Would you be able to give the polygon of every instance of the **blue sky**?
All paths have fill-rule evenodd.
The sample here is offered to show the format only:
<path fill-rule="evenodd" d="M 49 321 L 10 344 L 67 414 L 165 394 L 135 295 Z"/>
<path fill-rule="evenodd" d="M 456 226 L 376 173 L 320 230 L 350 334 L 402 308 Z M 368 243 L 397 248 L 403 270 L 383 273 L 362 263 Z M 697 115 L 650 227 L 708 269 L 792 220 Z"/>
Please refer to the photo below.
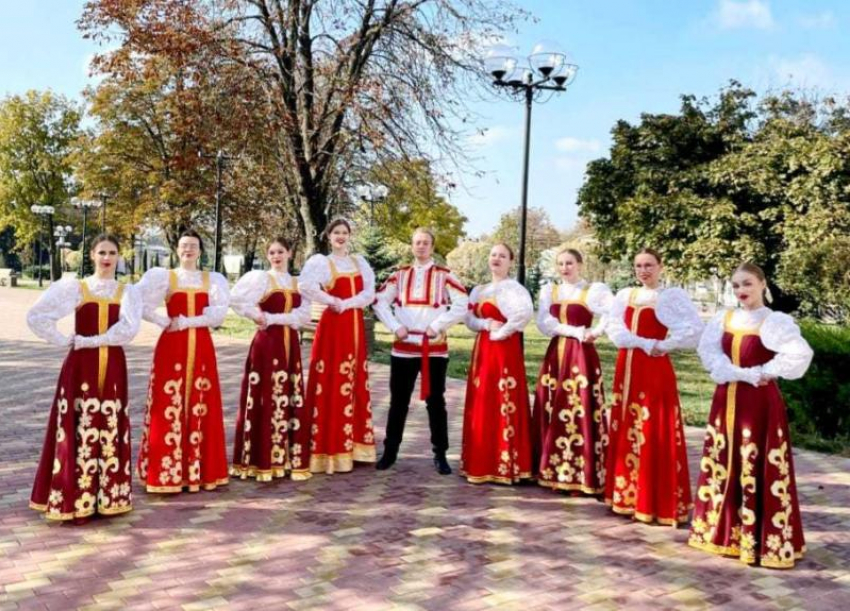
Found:
<path fill-rule="evenodd" d="M 732 78 L 759 91 L 794 86 L 842 96 L 850 93 L 850 2 L 843 0 L 610 0 L 606 2 L 570 0 L 520 0 L 540 21 L 526 24 L 509 42 L 527 54 L 539 39 L 558 41 L 581 68 L 572 89 L 533 109 L 529 205 L 546 208 L 556 225 L 568 229 L 576 220 L 575 198 L 586 161 L 606 154 L 611 126 L 619 119 L 636 121 L 641 112 L 676 112 L 680 94 L 713 95 Z M 0 95 L 47 88 L 75 98 L 88 82 L 86 64 L 97 48 L 82 39 L 75 26 L 83 0 L 0 0 Z M 492 101 L 475 102 L 474 108 L 490 131 L 470 142 L 484 176 L 463 175 L 463 187 L 452 193 L 452 200 L 469 219 L 466 230 L 474 236 L 493 228 L 500 214 L 520 204 L 523 105 L 495 97 Z"/>

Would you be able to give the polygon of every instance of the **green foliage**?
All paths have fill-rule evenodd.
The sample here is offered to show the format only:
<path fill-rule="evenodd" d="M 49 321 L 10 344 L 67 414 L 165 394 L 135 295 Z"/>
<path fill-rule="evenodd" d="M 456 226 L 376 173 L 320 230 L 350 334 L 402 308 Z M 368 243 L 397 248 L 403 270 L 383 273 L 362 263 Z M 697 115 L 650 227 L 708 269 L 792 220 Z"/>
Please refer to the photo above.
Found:
<path fill-rule="evenodd" d="M 488 266 L 488 256 L 491 245 L 486 241 L 467 240 L 462 242 L 446 256 L 447 264 L 466 287 L 471 287 L 488 282 L 491 278 Z"/>
<path fill-rule="evenodd" d="M 386 239 L 380 227 L 366 227 L 358 232 L 354 241 L 356 251 L 362 255 L 369 263 L 375 273 L 376 281 L 376 288 L 381 285 L 396 267 L 397 261 L 385 247 Z"/>
<path fill-rule="evenodd" d="M 755 101 L 755 93 L 734 82 L 713 102 L 684 95 L 678 115 L 643 115 L 636 126 L 621 120 L 612 130 L 613 142 L 609 158 L 590 162 L 579 198 L 580 214 L 594 227 L 598 239 L 601 258 L 615 261 L 646 245 L 662 250 L 668 270 L 681 280 L 705 278 L 716 274 L 727 276 L 743 259 L 757 262 L 766 270 L 778 310 L 799 307 L 816 314 L 825 303 L 834 315 L 850 317 L 850 265 L 850 145 L 850 129 L 845 118 L 849 109 L 830 100 L 817 101 L 787 92 Z"/>
<path fill-rule="evenodd" d="M 804 377 L 798 380 L 781 380 L 780 384 L 787 403 L 790 423 L 795 437 L 800 436 L 807 446 L 829 450 L 839 447 L 847 447 L 850 442 L 850 328 L 805 322 L 802 326 L 803 334 L 814 350 L 813 362 Z"/>
<path fill-rule="evenodd" d="M 23 95 L 12 95 L 0 101 L 0 230 L 9 227 L 13 228 L 15 249 L 20 251 L 28 248 L 42 227 L 41 220 L 30 211 L 31 205 L 50 205 L 56 207 L 56 221 L 62 220 L 68 212 L 61 209 L 69 201 L 72 170 L 69 156 L 78 137 L 81 111 L 75 104 L 62 96 L 49 92 L 29 91 Z"/>
<path fill-rule="evenodd" d="M 526 223 L 526 261 L 529 266 L 538 260 L 542 251 L 562 243 L 562 236 L 551 220 L 545 209 L 532 207 L 527 210 Z M 517 254 L 519 250 L 520 224 L 521 207 L 502 215 L 498 225 L 490 239 L 490 243 L 505 243 L 511 246 Z"/>
<path fill-rule="evenodd" d="M 397 245 L 403 245 L 408 251 L 413 231 L 420 226 L 430 228 L 436 235 L 434 252 L 438 255 L 445 256 L 456 247 L 465 234 L 463 226 L 467 219 L 459 210 L 438 192 L 438 184 L 430 163 L 424 159 L 387 161 L 373 169 L 369 178 L 371 182 L 387 186 L 390 191 L 385 201 L 374 204 L 374 224 L 380 226 L 389 243 L 397 250 Z M 364 204 L 359 216 L 367 222 L 371 221 L 372 209 L 369 204 Z"/>

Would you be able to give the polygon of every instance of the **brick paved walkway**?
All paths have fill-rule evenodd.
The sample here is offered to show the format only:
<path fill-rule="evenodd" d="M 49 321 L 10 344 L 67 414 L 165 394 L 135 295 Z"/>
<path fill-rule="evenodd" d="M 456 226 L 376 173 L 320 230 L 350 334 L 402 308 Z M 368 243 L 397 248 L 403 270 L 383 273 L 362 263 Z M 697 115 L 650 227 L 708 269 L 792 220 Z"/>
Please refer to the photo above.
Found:
<path fill-rule="evenodd" d="M 569 497 L 535 487 L 471 486 L 455 475 L 442 478 L 432 471 L 428 457 L 427 419 L 423 408 L 412 411 L 399 468 L 383 474 L 364 466 L 347 475 L 318 476 L 304 483 L 281 481 L 265 484 L 237 481 L 220 491 L 164 497 L 136 493 L 133 513 L 79 527 L 48 523 L 26 507 L 49 406 L 63 352 L 36 342 L 25 328 L 23 315 L 38 293 L 0 288 L 0 479 L 0 609 L 320 609 L 516 609 L 633 608 L 844 609 L 850 606 L 850 460 L 797 451 L 798 475 L 809 553 L 797 569 L 788 572 L 754 569 L 687 548 L 685 530 L 637 524 L 611 514 L 595 500 Z M 128 353 L 131 375 L 131 415 L 138 443 L 144 391 L 155 331 L 148 326 Z M 246 343 L 217 339 L 225 395 L 227 432 L 232 435 L 237 387 Z M 463 383 L 450 384 L 452 462 L 459 446 Z M 372 366 L 377 423 L 384 425 L 387 404 L 387 367 Z M 687 433 L 694 474 L 702 432 L 694 428 Z"/>

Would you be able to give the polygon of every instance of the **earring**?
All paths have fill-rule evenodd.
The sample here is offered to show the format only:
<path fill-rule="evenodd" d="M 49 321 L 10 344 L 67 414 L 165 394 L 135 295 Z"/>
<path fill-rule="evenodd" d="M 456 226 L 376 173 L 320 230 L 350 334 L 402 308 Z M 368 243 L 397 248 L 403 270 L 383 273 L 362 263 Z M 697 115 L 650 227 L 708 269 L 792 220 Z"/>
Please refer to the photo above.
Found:
<path fill-rule="evenodd" d="M 765 294 L 764 296 L 765 302 L 769 304 L 773 302 L 773 297 L 771 292 L 769 288 L 765 287 Z"/>

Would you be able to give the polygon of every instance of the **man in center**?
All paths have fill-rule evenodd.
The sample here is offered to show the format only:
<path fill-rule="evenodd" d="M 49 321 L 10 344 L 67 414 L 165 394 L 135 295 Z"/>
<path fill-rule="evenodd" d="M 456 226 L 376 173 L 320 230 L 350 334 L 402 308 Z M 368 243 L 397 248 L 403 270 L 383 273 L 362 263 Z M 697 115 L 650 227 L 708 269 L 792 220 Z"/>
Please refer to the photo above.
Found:
<path fill-rule="evenodd" d="M 428 413 L 435 469 L 441 474 L 451 474 L 451 469 L 446 459 L 448 444 L 448 432 L 445 393 L 446 374 L 449 355 L 446 332 L 452 325 L 462 322 L 467 312 L 468 298 L 465 288 L 449 269 L 436 265 L 432 257 L 435 239 L 432 230 L 419 227 L 412 236 L 413 265 L 399 267 L 387 280 L 378 292 L 373 308 L 378 318 L 395 336 L 391 356 L 390 387 L 391 398 L 383 454 L 375 467 L 381 471 L 390 468 L 396 461 L 416 380 L 420 373 L 420 399 L 425 400 Z"/>

